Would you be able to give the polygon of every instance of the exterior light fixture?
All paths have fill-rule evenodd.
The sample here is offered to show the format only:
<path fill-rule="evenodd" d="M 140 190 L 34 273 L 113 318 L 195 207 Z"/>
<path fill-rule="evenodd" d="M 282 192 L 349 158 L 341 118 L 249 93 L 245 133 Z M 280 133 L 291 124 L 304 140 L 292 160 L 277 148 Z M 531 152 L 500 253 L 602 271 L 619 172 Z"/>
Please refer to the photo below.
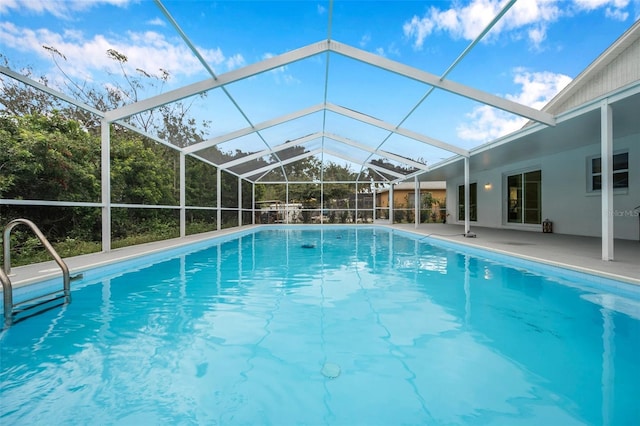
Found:
<path fill-rule="evenodd" d="M 491 190 L 492 186 L 492 184 L 488 182 L 486 184 L 485 182 L 484 189 L 487 191 Z"/>

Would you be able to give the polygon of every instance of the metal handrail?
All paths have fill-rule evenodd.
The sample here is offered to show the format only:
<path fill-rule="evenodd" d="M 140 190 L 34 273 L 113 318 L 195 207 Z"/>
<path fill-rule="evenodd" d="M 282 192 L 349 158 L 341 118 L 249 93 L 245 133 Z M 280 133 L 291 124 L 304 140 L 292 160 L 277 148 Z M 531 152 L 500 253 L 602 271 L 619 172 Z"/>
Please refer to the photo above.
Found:
<path fill-rule="evenodd" d="M 3 291 L 3 303 L 4 311 L 5 325 L 7 326 L 11 325 L 12 321 L 13 301 L 12 288 L 10 280 L 8 276 L 1 267 L 0 270 L 0 281 L 2 285 Z"/>
<path fill-rule="evenodd" d="M 13 220 L 5 227 L 3 237 L 4 269 L 0 274 L 0 281 L 2 281 L 5 325 L 11 325 L 13 318 L 13 306 L 12 288 L 9 276 L 11 271 L 10 250 L 10 236 L 11 232 L 15 226 L 21 224 L 28 225 L 61 269 L 63 274 L 63 292 L 66 304 L 71 301 L 69 269 L 64 261 L 58 254 L 48 240 L 36 225 L 30 220 L 21 218 Z"/>

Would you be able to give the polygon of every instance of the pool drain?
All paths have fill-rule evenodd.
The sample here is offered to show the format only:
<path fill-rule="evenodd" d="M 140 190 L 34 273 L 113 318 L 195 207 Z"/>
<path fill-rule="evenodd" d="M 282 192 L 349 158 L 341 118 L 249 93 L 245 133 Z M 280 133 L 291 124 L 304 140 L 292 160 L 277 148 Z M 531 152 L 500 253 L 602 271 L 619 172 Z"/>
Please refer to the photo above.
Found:
<path fill-rule="evenodd" d="M 334 363 L 333 363 L 327 362 L 329 363 L 325 363 L 321 371 L 324 376 L 332 379 L 336 378 L 340 375 L 341 371 L 341 370 L 340 366 Z"/>

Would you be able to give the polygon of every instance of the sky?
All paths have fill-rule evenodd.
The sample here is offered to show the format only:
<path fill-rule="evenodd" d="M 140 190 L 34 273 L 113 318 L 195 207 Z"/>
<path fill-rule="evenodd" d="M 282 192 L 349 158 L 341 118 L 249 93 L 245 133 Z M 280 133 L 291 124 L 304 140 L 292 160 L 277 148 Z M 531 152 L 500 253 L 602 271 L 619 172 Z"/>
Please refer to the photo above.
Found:
<path fill-rule="evenodd" d="M 328 38 L 441 77 L 503 7 L 505 0 L 411 1 L 225 1 L 164 0 L 162 4 L 217 76 Z M 528 120 L 440 90 L 337 54 L 320 54 L 225 86 L 226 92 L 218 89 L 187 99 L 191 114 L 212 124 L 202 131 L 211 138 L 325 102 L 335 104 L 467 150 L 519 129 Z M 141 76 L 140 71 L 152 76 L 169 76 L 165 83 L 159 81 L 139 92 L 140 99 L 212 77 L 153 0 L 0 0 L 0 58 L 13 70 L 24 73 L 27 68 L 36 76 L 45 76 L 49 85 L 63 91 L 70 82 L 81 86 L 110 87 L 125 84 L 119 64 L 107 55 L 110 48 L 128 57 L 123 70 L 131 77 Z M 501 19 L 445 77 L 451 80 L 540 110 L 640 17 L 640 0 L 517 0 Z M 434 164 L 452 154 L 330 112 L 321 112 L 220 145 L 220 149 L 256 151 L 324 129 L 363 144 Z M 337 154 L 335 162 L 344 163 L 346 157 L 360 161 L 370 154 L 327 139 L 324 147 Z M 316 140 L 309 145 L 309 150 L 324 143 Z"/>

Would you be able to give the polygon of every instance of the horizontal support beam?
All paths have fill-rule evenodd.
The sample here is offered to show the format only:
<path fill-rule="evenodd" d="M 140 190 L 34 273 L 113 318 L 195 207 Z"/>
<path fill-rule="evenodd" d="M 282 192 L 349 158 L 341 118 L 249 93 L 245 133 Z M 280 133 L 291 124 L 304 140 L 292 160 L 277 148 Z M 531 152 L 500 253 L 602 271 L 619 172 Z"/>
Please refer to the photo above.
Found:
<path fill-rule="evenodd" d="M 465 156 L 469 155 L 468 151 L 464 149 L 412 131 L 397 127 L 391 124 L 378 119 L 344 107 L 332 104 L 327 104 L 325 109 L 356 120 L 409 138 L 454 153 Z"/>
<path fill-rule="evenodd" d="M 323 136 L 321 132 L 317 132 L 298 139 L 290 141 L 274 147 L 271 149 L 267 149 L 225 163 L 220 164 L 219 167 L 226 169 L 236 166 L 244 162 L 253 160 L 282 151 L 295 146 L 302 146 L 306 143 L 319 138 Z"/>
<path fill-rule="evenodd" d="M 382 172 L 389 174 L 398 178 L 403 178 L 404 175 L 394 171 L 369 163 L 365 163 L 363 166 Z M 323 152 L 353 163 L 358 164 L 362 164 L 362 162 L 340 153 L 334 151 L 329 149 L 324 149 Z"/>
<path fill-rule="evenodd" d="M 272 149 L 266 149 L 249 155 L 244 157 L 232 160 L 226 163 L 222 163 L 218 166 L 223 169 L 228 169 L 236 166 L 244 162 L 253 160 L 296 146 L 303 146 L 307 143 L 321 137 L 325 137 L 367 152 L 374 153 L 382 157 L 394 160 L 400 163 L 415 167 L 423 171 L 429 171 L 428 166 L 382 150 L 377 150 L 339 135 L 325 132 L 317 132 L 277 146 Z M 325 148 L 325 152 L 356 164 L 362 164 L 362 161 L 356 160 L 352 158 L 348 158 L 343 155 L 339 155 L 334 151 L 329 152 Z M 367 167 L 376 168 L 374 164 L 368 162 L 362 166 Z M 249 173 L 253 174 L 258 173 L 259 168 L 253 172 L 246 172 L 245 175 Z M 382 168 L 380 169 L 388 172 L 388 169 Z M 397 177 L 405 177 L 398 173 Z M 276 167 L 276 162 L 273 166 Z"/>
<path fill-rule="evenodd" d="M 0 66 L 0 73 L 46 93 L 96 115 L 100 118 L 106 116 L 104 112 L 77 100 L 65 94 L 40 83 L 28 77 L 22 75 L 4 66 Z"/>
<path fill-rule="evenodd" d="M 82 102 L 78 101 L 63 93 L 51 88 L 13 71 L 8 68 L 0 66 L 0 73 L 4 74 L 14 79 L 37 89 L 86 111 L 96 115 L 99 118 L 104 118 L 105 114 L 104 112 L 97 109 Z M 148 133 L 130 124 L 123 121 L 115 121 L 115 124 L 119 125 L 147 138 L 151 139 L 172 149 L 176 150 L 180 150 L 180 148 L 154 135 Z"/>
<path fill-rule="evenodd" d="M 252 127 L 248 127 L 232 132 L 201 142 L 189 146 L 184 149 L 184 153 L 190 153 L 202 150 L 216 145 L 222 143 L 262 130 L 308 115 L 324 110 L 324 105 L 319 104 L 314 106 L 299 110 L 293 113 L 285 115 L 257 124 Z"/>
<path fill-rule="evenodd" d="M 222 74 L 216 78 L 211 78 L 185 86 L 108 112 L 104 115 L 108 121 L 113 121 L 127 117 L 202 93 L 238 81 L 251 77 L 318 54 L 327 51 L 329 42 L 325 40 L 277 56 Z"/>
<path fill-rule="evenodd" d="M 376 150 L 376 149 L 350 139 L 330 133 L 325 132 L 324 135 L 328 138 L 364 151 L 405 164 L 426 171 L 429 169 L 426 165 L 383 150 Z"/>
<path fill-rule="evenodd" d="M 424 83 L 437 88 L 514 114 L 523 117 L 552 126 L 556 125 L 553 115 L 509 100 L 450 80 L 442 79 L 438 76 L 418 69 L 348 45 L 333 41 L 329 45 L 330 51 L 383 69 Z"/>
<path fill-rule="evenodd" d="M 300 155 L 263 167 L 240 175 L 241 178 L 247 178 L 247 176 L 251 176 L 262 173 L 270 171 L 281 166 L 301 160 L 317 154 L 322 152 L 322 149 L 319 148 Z"/>
<path fill-rule="evenodd" d="M 39 200 L 19 199 L 0 199 L 0 205 L 19 205 L 42 206 L 49 206 L 72 207 L 95 207 L 97 208 L 105 206 L 101 203 L 97 202 L 80 202 L 58 201 Z"/>

